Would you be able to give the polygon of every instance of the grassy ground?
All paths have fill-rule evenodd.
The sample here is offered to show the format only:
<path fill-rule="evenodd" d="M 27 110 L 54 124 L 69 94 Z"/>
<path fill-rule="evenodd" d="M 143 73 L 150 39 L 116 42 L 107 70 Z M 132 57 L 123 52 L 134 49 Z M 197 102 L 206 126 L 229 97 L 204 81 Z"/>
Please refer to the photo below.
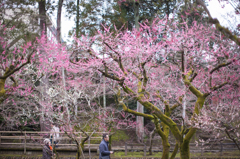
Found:
<path fill-rule="evenodd" d="M 204 153 L 202 157 L 201 154 L 202 153 L 191 153 L 191 158 L 219 158 L 219 157 L 223 159 L 226 158 L 233 158 L 240 159 L 240 152 L 238 151 L 232 151 L 228 152 L 223 152 L 222 155 L 219 151 L 219 153 L 214 153 L 208 152 L 210 153 Z M 125 158 L 134 157 L 143 157 L 144 153 L 142 152 L 128 152 L 126 157 L 125 155 L 125 152 L 117 152 L 112 156 L 117 157 Z M 153 153 L 153 155 L 148 155 L 148 152 L 146 156 L 147 157 L 151 157 L 156 158 L 156 157 L 160 158 L 162 154 L 163 153 L 159 152 L 157 153 Z M 180 154 L 178 153 L 176 156 L 176 158 L 180 158 Z"/>
<path fill-rule="evenodd" d="M 202 157 L 201 154 L 202 153 L 193 153 L 191 154 L 191 158 L 195 158 L 214 159 L 236 159 L 240 159 L 240 152 L 238 151 L 226 151 L 221 154 L 222 153 L 204 153 Z M 128 152 L 127 156 L 125 156 L 125 152 L 115 152 L 112 156 L 111 154 L 111 159 L 117 158 L 120 159 L 120 158 L 124 159 L 129 158 L 149 158 L 160 159 L 161 155 L 161 152 L 155 153 L 152 154 L 154 155 L 148 155 L 144 157 L 144 153 L 142 152 Z M 0 154 L 0 159 L 40 159 L 42 158 L 42 155 L 26 155 L 8 154 Z M 60 157 L 62 158 L 69 159 L 71 158 L 72 159 L 76 157 L 73 155 L 61 155 Z M 98 158 L 98 156 L 94 155 L 92 155 L 92 158 Z M 179 152 L 176 157 L 177 158 L 179 158 Z M 86 159 L 90 157 L 86 155 L 85 156 Z"/>

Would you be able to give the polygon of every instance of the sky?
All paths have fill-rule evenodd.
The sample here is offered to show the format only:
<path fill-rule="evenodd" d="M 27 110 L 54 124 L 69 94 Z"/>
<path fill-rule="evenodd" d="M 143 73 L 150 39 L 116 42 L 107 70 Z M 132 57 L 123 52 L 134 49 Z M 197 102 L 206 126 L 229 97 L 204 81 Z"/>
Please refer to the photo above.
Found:
<path fill-rule="evenodd" d="M 219 20 L 220 24 L 226 27 L 228 27 L 232 29 L 234 29 L 235 26 L 236 28 L 236 24 L 240 24 L 240 16 L 235 14 L 235 11 L 233 7 L 230 3 L 223 2 L 219 3 L 218 0 L 211 0 L 210 2 L 209 0 L 209 4 L 208 8 L 212 17 L 213 18 L 217 18 Z"/>
<path fill-rule="evenodd" d="M 234 26 L 234 24 L 239 24 L 240 22 L 240 18 L 232 15 L 235 15 L 234 10 L 231 4 L 227 4 L 226 2 L 221 2 L 221 4 L 217 1 L 219 0 L 207 0 L 209 4 L 208 8 L 213 18 L 217 18 L 220 22 L 221 25 L 225 26 L 230 28 Z M 62 37 L 64 41 L 70 40 L 72 39 L 68 37 L 68 33 L 75 25 L 75 24 L 73 16 L 69 21 L 68 17 L 63 16 L 68 14 L 64 8 L 63 7 L 62 16 L 62 26 L 61 30 L 62 34 Z M 56 25 L 56 16 L 54 16 L 53 19 L 54 22 L 55 20 L 55 27 Z M 228 20 L 231 19 L 230 21 Z"/>

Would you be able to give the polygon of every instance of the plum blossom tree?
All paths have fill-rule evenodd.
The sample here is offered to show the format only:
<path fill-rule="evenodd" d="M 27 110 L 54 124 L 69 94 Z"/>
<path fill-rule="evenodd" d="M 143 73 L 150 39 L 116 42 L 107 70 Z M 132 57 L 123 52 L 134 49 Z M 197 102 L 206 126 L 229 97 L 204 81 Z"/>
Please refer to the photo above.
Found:
<path fill-rule="evenodd" d="M 24 94 L 20 94 L 18 91 L 1 105 L 1 114 L 6 120 L 8 126 L 17 128 L 30 125 L 38 125 L 40 118 L 44 119 L 44 122 L 51 123 L 55 123 L 60 126 L 61 130 L 71 139 L 76 142 L 78 152 L 77 154 L 77 158 L 81 157 L 85 142 L 89 139 L 90 134 L 85 133 L 88 132 L 108 132 L 113 134 L 115 130 L 125 128 L 125 129 L 134 127 L 135 123 L 132 118 L 132 114 L 123 113 L 122 110 L 118 110 L 115 105 L 110 105 L 107 110 L 102 107 L 98 98 L 102 96 L 102 80 L 97 73 L 91 76 L 89 81 L 85 81 L 84 79 L 89 77 L 88 72 L 77 72 L 70 62 L 72 57 L 66 49 L 58 43 L 48 39 L 44 35 L 40 38 L 37 38 L 36 57 L 34 63 L 30 66 L 37 69 L 33 69 L 27 66 L 26 76 L 31 80 L 23 80 L 28 87 L 24 89 L 31 88 Z M 46 92 L 42 92 L 42 88 L 38 84 L 44 74 L 49 81 L 47 85 Z M 79 141 L 81 131 L 86 137 Z M 112 83 L 107 90 L 111 90 L 116 86 Z M 21 76 L 26 75 L 22 71 Z"/>
<path fill-rule="evenodd" d="M 36 91 L 34 88 L 37 81 L 41 78 L 42 74 L 37 67 L 41 66 L 40 52 L 37 51 L 37 46 L 43 42 L 43 37 L 41 42 L 40 38 L 37 42 L 36 35 L 33 35 L 30 39 L 26 36 L 18 34 L 18 28 L 13 27 L 9 29 L 9 25 L 1 25 L 1 34 L 0 38 L 1 44 L 1 66 L 0 85 L 1 113 L 1 117 L 7 119 L 2 124 L 11 123 L 3 126 L 13 129 L 13 125 L 17 127 L 27 125 L 27 118 L 31 118 L 30 117 L 36 121 L 34 114 L 34 110 L 32 108 L 39 104 L 33 97 L 33 90 Z M 32 124 L 36 126 L 36 123 Z M 14 37 L 17 36 L 17 38 Z"/>
<path fill-rule="evenodd" d="M 139 30 L 111 33 L 109 28 L 105 26 L 105 32 L 93 37 L 82 37 L 76 40 L 80 49 L 86 52 L 85 59 L 80 59 L 73 61 L 71 67 L 80 72 L 87 72 L 92 75 L 100 71 L 110 81 L 116 81 L 120 88 L 120 96 L 130 96 L 139 102 L 152 113 L 149 114 L 139 113 L 125 106 L 124 102 L 124 98 L 119 99 L 119 104 L 123 106 L 124 111 L 140 116 L 148 118 L 155 119 L 155 126 L 159 129 L 159 120 L 164 124 L 166 129 L 170 129 L 176 139 L 177 144 L 180 150 L 180 156 L 185 159 L 190 158 L 189 144 L 190 140 L 197 130 L 196 126 L 187 124 L 191 122 L 197 122 L 196 118 L 201 112 L 206 100 L 218 90 L 223 90 L 227 93 L 233 89 L 239 89 L 233 87 L 234 83 L 238 81 L 239 63 L 239 57 L 237 53 L 239 49 L 237 45 L 227 38 L 220 35 L 213 26 L 205 25 L 194 22 L 191 27 L 187 26 L 185 22 L 180 24 L 171 20 L 161 19 L 155 19 L 152 24 L 145 23 L 141 24 Z M 194 98 L 195 104 L 188 103 L 187 107 L 191 110 L 187 117 L 183 119 L 184 125 L 180 130 L 173 116 L 166 114 L 175 107 L 174 102 L 181 104 L 178 99 L 185 95 L 185 99 Z M 166 144 L 162 158 L 169 158 L 169 145 Z M 163 138 L 162 134 L 167 135 L 168 131 L 162 132 L 160 128 L 157 133 Z M 98 50 L 91 46 L 95 43 L 99 44 Z M 163 35 L 162 39 L 158 35 Z M 101 58 L 103 53 L 105 58 Z M 164 104 L 159 104 L 162 100 Z M 85 80 L 90 80 L 86 77 Z M 170 107 L 171 103 L 174 106 Z"/>
<path fill-rule="evenodd" d="M 0 56 L 1 60 L 1 65 L 0 70 L 1 68 L 0 77 L 0 103 L 2 103 L 9 95 L 12 92 L 16 91 L 18 87 L 22 87 L 21 82 L 21 78 L 17 78 L 13 77 L 23 71 L 26 66 L 31 63 L 31 58 L 35 56 L 36 52 L 37 51 L 33 48 L 34 44 L 35 43 L 24 41 L 18 41 L 22 38 L 18 39 L 14 39 L 11 35 L 15 33 L 15 27 L 9 28 L 8 26 L 0 24 L 1 33 L 0 36 L 0 48 L 1 52 Z M 11 79 L 13 83 L 10 82 Z"/>
<path fill-rule="evenodd" d="M 223 140 L 229 140 L 233 142 L 237 147 L 240 151 L 239 141 L 240 143 L 240 137 L 239 130 L 240 132 L 239 107 L 239 103 L 238 105 L 239 99 L 237 93 L 232 90 L 233 91 L 228 93 L 230 94 L 225 94 L 224 90 L 215 95 L 211 98 L 211 102 L 205 105 L 201 113 L 197 118 L 198 123 L 195 123 L 196 127 L 198 127 L 204 132 L 209 132 L 207 133 L 214 137 L 212 137 L 215 142 L 219 142 Z M 238 88 L 238 85 L 233 86 Z M 218 100 L 221 99 L 223 100 Z"/>

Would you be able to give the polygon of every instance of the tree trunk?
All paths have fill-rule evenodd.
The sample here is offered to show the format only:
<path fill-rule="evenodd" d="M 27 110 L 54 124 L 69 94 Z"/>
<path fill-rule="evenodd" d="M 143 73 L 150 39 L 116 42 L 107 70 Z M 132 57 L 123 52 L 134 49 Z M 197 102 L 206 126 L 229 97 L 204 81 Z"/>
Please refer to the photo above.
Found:
<path fill-rule="evenodd" d="M 185 139 L 182 144 L 181 142 L 180 149 L 180 159 L 190 159 L 190 154 L 189 141 L 185 141 Z"/>
<path fill-rule="evenodd" d="M 112 149 L 112 135 L 110 135 L 109 138 L 109 151 L 113 150 Z"/>
<path fill-rule="evenodd" d="M 179 145 L 180 144 L 176 141 L 175 147 L 174 150 L 171 155 L 170 159 L 174 159 L 178 151 Z"/>
<path fill-rule="evenodd" d="M 80 37 L 79 32 L 79 18 L 80 20 L 79 11 L 79 1 L 81 0 L 77 0 L 77 9 L 76 22 L 76 37 L 79 38 Z"/>
<path fill-rule="evenodd" d="M 46 18 L 45 0 L 40 0 L 38 3 L 39 14 L 40 22 L 40 26 L 41 36 L 46 35 L 47 35 Z M 40 123 L 41 131 L 49 131 L 50 127 L 49 123 L 45 123 L 48 121 L 44 119 L 45 109 L 43 105 L 42 107 L 42 116 L 40 118 Z M 44 101 L 44 97 L 46 90 L 47 85 L 46 87 L 46 85 L 48 82 L 46 75 L 41 79 L 42 81 L 40 85 L 41 89 L 40 87 L 42 94 L 42 99 L 40 100 Z M 42 50 L 39 52 L 44 53 Z"/>
<path fill-rule="evenodd" d="M 162 140 L 163 151 L 162 152 L 162 159 L 169 159 L 170 145 L 167 138 L 165 139 L 167 140 Z"/>
<path fill-rule="evenodd" d="M 137 119 L 136 132 L 138 139 L 138 140 L 141 144 L 143 142 L 144 130 L 144 121 L 143 117 L 139 116 L 137 116 Z M 137 104 L 137 112 L 142 113 L 143 113 L 143 105 L 141 105 L 138 101 Z"/>
<path fill-rule="evenodd" d="M 138 31 L 139 29 L 139 0 L 138 0 L 134 2 L 134 15 L 135 27 Z"/>
<path fill-rule="evenodd" d="M 81 157 L 81 147 L 78 143 L 77 150 L 76 159 L 80 159 Z"/>
<path fill-rule="evenodd" d="M 162 122 L 161 123 L 163 130 L 162 132 L 160 125 L 160 124 L 157 118 L 155 116 L 154 121 L 154 123 L 156 127 L 156 130 L 159 135 L 162 139 L 162 144 L 163 148 L 162 155 L 162 159 L 169 159 L 170 145 L 168 140 L 169 134 L 169 127 L 165 124 Z"/>
<path fill-rule="evenodd" d="M 0 98 L 1 98 L 5 95 L 6 91 L 4 88 L 5 87 L 5 83 L 6 79 L 0 79 Z"/>
<path fill-rule="evenodd" d="M 61 16 L 62 8 L 63 0 L 59 0 L 58 6 L 57 21 L 57 39 L 58 43 L 61 43 Z"/>
<path fill-rule="evenodd" d="M 51 127 L 50 129 L 50 124 L 51 124 L 49 120 L 45 116 L 46 113 L 52 113 L 50 112 L 46 112 L 46 108 L 43 103 L 46 102 L 47 99 L 44 99 L 47 97 L 47 93 L 46 92 L 48 91 L 46 91 L 49 85 L 48 76 L 46 75 L 44 75 L 41 80 L 40 87 L 41 96 L 42 96 L 40 100 L 42 112 L 42 115 L 40 117 L 40 125 L 41 131 L 50 131 Z M 44 52 L 42 51 L 41 53 L 43 54 Z"/>
<path fill-rule="evenodd" d="M 84 144 L 84 142 L 79 143 L 81 144 L 77 143 L 77 150 L 76 159 L 81 159 L 81 157 L 82 155 L 84 159 L 85 158 L 83 154 Z"/>
<path fill-rule="evenodd" d="M 190 157 L 190 149 L 189 144 L 191 139 L 196 132 L 198 130 L 195 128 L 191 127 L 187 133 L 182 141 L 180 139 L 180 159 L 189 159 Z M 199 96 L 195 104 L 194 113 L 194 114 L 199 115 L 200 112 L 202 108 L 204 103 L 207 96 L 203 95 L 202 95 L 200 96 Z M 198 93 L 200 92 L 196 92 L 194 93 Z M 185 133 L 181 134 L 184 135 L 184 134 Z M 192 120 L 194 119 L 193 117 Z"/>
<path fill-rule="evenodd" d="M 225 129 L 225 131 L 229 139 L 232 140 L 237 147 L 240 152 L 240 146 L 238 145 L 238 141 L 233 138 L 235 137 L 231 137 L 231 136 L 227 129 Z"/>
<path fill-rule="evenodd" d="M 139 116 L 137 116 L 137 121 L 136 132 L 139 142 L 143 142 L 144 130 L 144 122 L 143 117 Z M 138 1 L 134 1 L 133 6 L 134 4 L 134 15 L 135 27 L 138 31 L 139 29 L 139 22 L 138 24 L 139 18 L 139 0 Z M 143 105 L 138 102 L 137 103 L 137 111 L 141 113 L 143 113 Z"/>
<path fill-rule="evenodd" d="M 149 155 L 152 155 L 152 151 L 153 139 L 155 135 L 156 131 L 156 128 L 154 128 L 154 129 L 150 134 L 150 144 L 149 151 Z"/>
<path fill-rule="evenodd" d="M 46 36 L 47 34 L 46 19 L 46 13 L 45 4 L 45 0 L 41 0 L 38 2 L 39 8 L 38 8 L 39 10 L 40 24 L 41 35 L 45 34 Z"/>
<path fill-rule="evenodd" d="M 53 153 L 57 154 L 56 155 L 55 159 L 59 159 L 59 155 L 57 151 L 56 150 L 56 145 L 54 143 L 52 147 L 53 149 Z"/>

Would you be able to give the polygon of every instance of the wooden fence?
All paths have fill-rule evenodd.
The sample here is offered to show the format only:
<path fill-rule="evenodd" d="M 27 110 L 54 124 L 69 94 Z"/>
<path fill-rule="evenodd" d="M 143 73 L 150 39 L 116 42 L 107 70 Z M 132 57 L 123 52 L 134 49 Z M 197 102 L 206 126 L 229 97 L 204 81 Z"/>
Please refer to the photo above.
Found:
<path fill-rule="evenodd" d="M 54 132 L 48 132 L 26 131 L 0 131 L 0 146 L 3 145 L 15 145 L 15 146 L 19 145 L 23 146 L 24 154 L 26 154 L 27 148 L 27 146 L 38 146 L 38 149 L 42 149 L 43 141 L 50 134 Z M 221 153 L 226 150 L 237 150 L 237 146 L 233 143 L 223 143 L 219 142 L 221 143 L 207 143 L 201 144 L 197 146 L 196 145 L 195 143 L 190 143 L 191 151 L 191 152 L 196 153 L 201 153 L 202 156 L 204 152 L 221 152 Z M 95 149 L 95 151 L 98 151 L 98 147 L 102 137 L 100 136 L 105 132 L 94 132 L 95 135 L 93 137 L 93 132 L 85 132 L 90 136 L 86 144 L 85 142 L 85 150 L 89 150 L 89 155 L 91 155 L 91 150 Z M 118 150 L 125 151 L 126 156 L 128 151 L 143 151 L 145 156 L 149 148 L 150 147 L 145 144 L 133 143 L 125 143 L 125 146 L 118 146 L 114 148 L 114 150 Z M 72 140 L 63 132 L 59 132 L 60 136 L 58 139 L 61 141 L 65 140 L 67 141 Z M 63 147 L 66 148 L 66 146 L 72 147 L 76 148 L 76 144 L 72 144 L 60 142 L 58 145 Z M 85 135 L 81 132 L 75 132 L 78 136 L 79 141 L 81 141 Z M 162 144 L 161 146 L 160 142 L 158 147 L 152 150 L 154 151 L 162 151 Z M 172 151 L 175 145 L 170 143 L 171 148 L 170 151 Z M 95 140 L 100 140 L 95 144 L 90 142 Z M 20 142 L 14 142 L 10 140 L 20 140 Z M 31 141 L 37 141 L 35 142 L 27 142 L 28 140 Z"/>
<path fill-rule="evenodd" d="M 203 156 L 203 153 L 206 152 L 221 152 L 221 156 L 223 153 L 223 151 L 228 150 L 228 151 L 231 150 L 231 151 L 238 150 L 236 145 L 233 143 L 225 143 L 219 142 L 221 143 L 202 143 L 198 146 L 197 147 L 195 143 L 190 143 L 190 151 L 193 153 L 201 153 L 201 156 Z M 146 144 L 132 143 L 125 143 L 125 155 L 127 155 L 127 153 L 129 150 L 133 150 L 142 151 L 144 152 L 144 156 L 146 156 L 146 151 L 148 151 L 149 150 Z M 175 147 L 175 143 L 170 143 L 170 151 L 173 151 L 174 147 Z M 160 152 L 163 148 L 162 145 L 159 145 L 158 149 Z"/>
<path fill-rule="evenodd" d="M 133 150 L 133 146 L 137 146 L 140 147 L 138 146 L 142 147 L 143 153 L 144 151 L 144 156 L 146 156 L 146 153 L 147 149 L 146 144 L 142 143 L 143 144 L 139 143 L 127 143 L 126 141 L 125 146 L 125 155 L 127 155 L 128 150 L 128 146 L 132 147 L 129 149 Z"/>
<path fill-rule="evenodd" d="M 44 139 L 49 138 L 50 134 L 55 133 L 53 132 L 47 132 L 29 131 L 0 131 L 0 146 L 3 145 L 14 145 L 18 146 L 23 145 L 24 153 L 25 154 L 26 154 L 27 148 L 27 146 L 40 146 L 40 148 L 42 148 Z M 96 144 L 91 144 L 91 141 L 94 140 L 100 140 L 102 139 L 101 135 L 105 132 L 94 132 L 94 134 L 97 134 L 97 137 L 93 137 L 93 132 L 86 132 L 89 136 L 88 142 L 84 144 L 85 146 L 89 151 L 89 154 L 93 146 L 96 150 L 97 148 L 95 147 L 98 147 L 100 142 Z M 63 140 L 67 140 L 71 141 L 71 140 L 66 134 L 65 136 L 65 132 L 57 132 L 60 136 L 56 139 L 60 141 L 61 142 L 56 145 L 63 146 L 72 146 L 76 147 L 76 144 L 74 144 L 62 143 Z M 73 132 L 79 137 L 75 137 L 76 140 L 77 138 L 79 142 L 81 142 L 84 136 L 85 138 L 86 136 L 84 133 L 80 132 Z M 34 142 L 27 142 L 27 140 L 36 141 Z M 56 140 L 53 136 L 52 140 L 54 141 Z M 16 142 L 16 140 L 19 141 L 19 140 L 22 142 Z M 10 140 L 15 140 L 15 142 L 14 142 Z M 8 135 L 3 135 L 6 134 Z M 7 139 L 7 143 L 6 141 Z"/>

